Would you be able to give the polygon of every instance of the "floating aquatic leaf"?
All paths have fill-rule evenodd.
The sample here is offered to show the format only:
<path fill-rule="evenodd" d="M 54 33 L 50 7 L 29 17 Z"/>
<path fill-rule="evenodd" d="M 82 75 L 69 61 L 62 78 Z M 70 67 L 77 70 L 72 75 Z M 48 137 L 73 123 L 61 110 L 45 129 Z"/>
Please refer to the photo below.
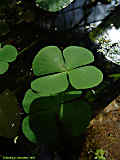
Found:
<path fill-rule="evenodd" d="M 8 63 L 4 62 L 1 61 L 0 64 L 0 75 L 4 74 L 8 69 L 9 65 Z"/>
<path fill-rule="evenodd" d="M 84 66 L 94 61 L 94 57 L 92 53 L 92 52 L 87 49 L 82 47 L 72 46 L 68 47 L 64 49 L 63 54 L 61 52 L 56 46 L 48 46 L 39 51 L 37 55 L 35 57 L 33 61 L 33 71 L 37 76 L 44 75 L 44 76 L 39 78 L 35 80 L 31 83 L 31 87 L 34 91 L 42 93 L 40 94 L 46 96 L 47 96 L 65 91 L 68 87 L 69 81 L 75 89 L 85 89 L 94 87 L 101 83 L 103 79 L 103 75 L 101 71 L 95 67 L 93 66 Z M 68 78 L 69 75 L 69 80 Z"/>
<path fill-rule="evenodd" d="M 47 46 L 49 47 L 45 47 L 39 51 L 37 55 L 35 57 L 33 61 L 32 66 L 34 74 L 38 76 L 47 74 L 60 72 L 64 71 L 64 63 L 60 49 L 55 46 Z"/>
<path fill-rule="evenodd" d="M 32 81 L 31 86 L 31 87 L 34 91 L 42 93 L 41 94 L 41 96 L 50 96 L 55 94 L 61 92 L 65 91 L 68 87 L 68 82 L 67 77 L 65 72 L 57 74 L 56 74 L 43 77 L 39 78 L 35 79 L 37 80 Z"/>
<path fill-rule="evenodd" d="M 95 67 L 93 66 L 84 66 L 86 67 L 81 67 L 73 70 L 69 72 L 69 78 L 72 86 L 77 89 L 83 89 L 92 88 L 96 86 L 101 83 L 102 79 L 103 79 L 103 75 L 101 71 Z"/>
<path fill-rule="evenodd" d="M 6 45 L 2 48 L 0 48 L 0 61 L 7 62 L 12 62 L 16 59 L 17 55 L 17 50 L 14 46 L 10 45 Z"/>
<path fill-rule="evenodd" d="M 76 46 L 71 46 L 66 48 L 65 48 L 63 52 L 63 53 L 65 60 L 65 64 L 67 68 L 67 69 L 71 69 L 81 66 L 86 65 L 93 62 L 94 61 L 94 57 L 91 51 L 85 48 Z"/>
<path fill-rule="evenodd" d="M 48 11 L 53 12 L 59 11 L 60 10 L 66 7 L 73 1 L 75 0 L 36 0 L 36 4 L 38 4 L 40 8 L 41 8 Z"/>
<path fill-rule="evenodd" d="M 12 61 L 16 60 L 17 54 L 17 50 L 14 46 L 10 45 L 6 45 L 2 48 L 0 48 L 0 75 L 5 73 L 8 69 L 9 65 L 9 62 L 14 62 Z"/>

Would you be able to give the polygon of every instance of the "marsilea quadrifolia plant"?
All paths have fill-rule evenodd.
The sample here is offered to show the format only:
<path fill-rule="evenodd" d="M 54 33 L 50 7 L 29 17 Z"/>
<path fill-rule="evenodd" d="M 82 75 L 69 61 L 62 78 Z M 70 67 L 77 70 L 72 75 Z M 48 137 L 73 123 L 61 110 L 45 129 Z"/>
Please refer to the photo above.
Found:
<path fill-rule="evenodd" d="M 2 48 L 0 48 L 0 75 L 4 74 L 8 69 L 9 65 L 9 63 L 15 61 L 17 56 L 17 50 L 14 46 L 10 45 L 6 45 Z"/>
<path fill-rule="evenodd" d="M 94 62 L 94 57 L 91 51 L 85 48 L 74 46 L 70 46 L 64 49 L 63 52 L 56 46 L 47 46 L 49 47 L 42 48 L 35 57 L 32 64 L 33 71 L 37 78 L 31 82 L 31 88 L 25 94 L 23 101 L 23 107 L 25 111 L 28 115 L 24 119 L 22 124 L 22 128 L 23 132 L 28 139 L 33 142 L 38 143 L 36 142 L 45 143 L 53 143 L 58 141 L 60 132 L 56 123 L 56 115 L 63 124 L 64 130 L 68 130 L 72 136 L 79 136 L 85 127 L 87 126 L 90 119 L 91 112 L 90 107 L 87 103 L 81 100 L 77 100 L 73 101 L 74 98 L 78 97 L 82 93 L 82 89 L 86 89 L 94 87 L 101 83 L 103 79 L 103 74 L 99 69 L 92 65 L 87 65 Z"/>
<path fill-rule="evenodd" d="M 60 10 L 66 7 L 72 2 L 75 0 L 35 0 L 37 6 L 38 6 L 43 9 L 51 12 L 55 12 Z"/>

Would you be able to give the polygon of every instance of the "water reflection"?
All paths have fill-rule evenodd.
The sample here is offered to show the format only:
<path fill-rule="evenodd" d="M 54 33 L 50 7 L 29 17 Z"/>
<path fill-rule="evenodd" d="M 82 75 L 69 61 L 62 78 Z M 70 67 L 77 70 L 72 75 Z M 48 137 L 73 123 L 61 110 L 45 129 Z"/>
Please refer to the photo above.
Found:
<path fill-rule="evenodd" d="M 119 66 L 120 64 L 120 27 L 118 30 L 112 23 L 109 28 L 104 31 L 97 39 L 96 41 L 100 46 L 98 50 L 96 51 L 99 52 L 103 53 L 103 54 L 106 58 L 114 63 L 118 64 Z"/>

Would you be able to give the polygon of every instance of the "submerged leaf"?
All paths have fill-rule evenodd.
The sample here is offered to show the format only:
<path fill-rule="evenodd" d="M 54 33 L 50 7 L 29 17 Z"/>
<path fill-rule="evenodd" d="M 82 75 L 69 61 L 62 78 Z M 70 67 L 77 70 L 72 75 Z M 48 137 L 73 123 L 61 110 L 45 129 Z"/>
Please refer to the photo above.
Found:
<path fill-rule="evenodd" d="M 63 117 L 62 119 L 65 131 L 66 131 L 72 136 L 80 136 L 85 130 L 87 126 L 88 125 L 91 118 L 91 107 L 85 102 L 81 100 L 78 100 L 68 103 L 63 104 Z"/>
<path fill-rule="evenodd" d="M 39 143 L 43 144 L 43 143 L 48 145 L 49 144 L 55 144 L 57 140 L 58 130 L 57 132 L 56 118 L 56 114 L 53 112 L 49 110 L 47 111 L 42 111 L 38 113 L 30 115 L 30 121 L 31 127 L 35 134 L 37 138 L 38 142 Z"/>
<path fill-rule="evenodd" d="M 58 99 L 56 96 L 53 96 L 49 97 L 44 97 L 34 100 L 31 105 L 29 110 L 30 114 L 28 115 L 26 119 L 23 120 L 23 132 L 27 138 L 31 141 L 35 142 L 37 140 L 36 142 L 40 143 L 53 144 L 55 144 L 56 143 L 58 134 L 56 122 L 56 113 L 58 113 L 59 109 L 58 110 L 59 106 Z"/>
<path fill-rule="evenodd" d="M 30 117 L 28 116 L 24 118 L 22 124 L 22 130 L 23 132 L 27 139 L 28 137 L 29 141 L 33 142 L 31 143 L 36 143 L 37 141 L 36 135 L 35 134 L 32 130 L 30 126 L 30 119 L 29 121 Z"/>

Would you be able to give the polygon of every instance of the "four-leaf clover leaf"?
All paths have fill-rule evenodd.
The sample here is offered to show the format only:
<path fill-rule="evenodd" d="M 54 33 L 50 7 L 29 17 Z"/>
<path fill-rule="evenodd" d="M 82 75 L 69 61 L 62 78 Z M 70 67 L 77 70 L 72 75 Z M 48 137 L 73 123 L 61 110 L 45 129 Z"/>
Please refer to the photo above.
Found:
<path fill-rule="evenodd" d="M 81 47 L 74 46 L 70 46 L 64 49 L 62 54 L 62 52 L 58 47 L 54 46 L 49 46 L 40 50 L 33 60 L 32 68 L 35 75 L 40 77 L 31 82 L 31 88 L 35 91 L 41 93 L 41 96 L 48 96 L 56 94 L 64 91 L 69 87 L 67 86 L 72 85 L 73 88 L 78 89 L 86 89 L 94 87 L 98 85 L 103 79 L 103 75 L 101 71 L 94 66 L 88 64 L 92 63 L 94 61 L 94 57 L 92 53 L 92 52 L 85 48 Z"/>

